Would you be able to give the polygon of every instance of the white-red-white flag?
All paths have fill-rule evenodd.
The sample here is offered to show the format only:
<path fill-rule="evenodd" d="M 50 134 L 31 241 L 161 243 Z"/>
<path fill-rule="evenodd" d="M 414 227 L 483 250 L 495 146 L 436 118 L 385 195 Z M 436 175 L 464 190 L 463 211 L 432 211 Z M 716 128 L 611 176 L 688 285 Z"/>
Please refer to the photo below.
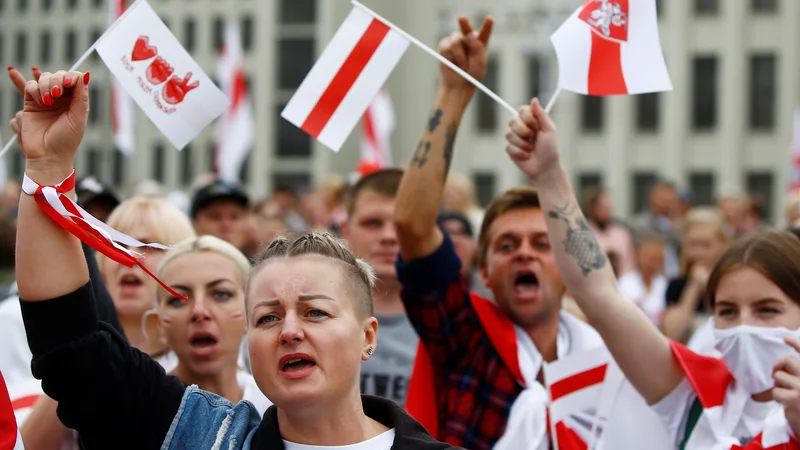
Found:
<path fill-rule="evenodd" d="M 283 111 L 281 116 L 309 134 L 334 151 L 338 151 L 386 80 L 408 47 L 409 41 L 378 18 L 358 8 L 353 8 Z"/>
<path fill-rule="evenodd" d="M 559 64 L 559 88 L 582 94 L 598 96 L 636 94 L 671 90 L 672 86 L 660 44 L 655 0 L 585 0 L 584 4 L 575 11 L 551 36 Z"/>
<path fill-rule="evenodd" d="M 361 153 L 359 164 L 359 172 L 362 177 L 369 173 L 392 165 L 390 138 L 395 126 L 395 116 L 392 102 L 386 88 L 380 90 L 369 106 L 362 120 Z"/>
<path fill-rule="evenodd" d="M 115 145 L 118 150 L 127 155 L 133 154 L 135 148 L 134 135 L 134 111 L 131 99 L 119 83 L 116 78 L 112 78 L 111 83 L 111 115 Z M 108 25 L 111 26 L 115 21 L 121 17 L 126 8 L 126 0 L 109 0 L 109 18 Z"/>
<path fill-rule="evenodd" d="M 0 372 L 0 450 L 23 450 L 24 446 L 19 432 L 14 412 L 5 382 Z"/>
<path fill-rule="evenodd" d="M 97 43 L 96 50 L 113 75 L 159 129 L 172 143 L 176 148 L 181 149 L 201 131 L 227 109 L 229 101 L 192 58 L 145 0 L 138 0 L 109 29 Z"/>
<path fill-rule="evenodd" d="M 790 166 L 790 170 L 788 186 L 788 190 L 792 191 L 800 189 L 800 109 L 795 110 L 793 125 L 793 132 L 791 144 L 789 150 Z"/>
<path fill-rule="evenodd" d="M 248 91 L 247 81 L 244 71 L 240 29 L 236 23 L 231 21 L 227 25 L 222 56 L 217 67 L 217 76 L 223 91 L 231 101 L 230 106 L 222 116 L 217 124 L 215 166 L 219 177 L 227 182 L 238 183 L 241 167 L 252 147 L 254 139 L 254 121 L 252 104 Z"/>

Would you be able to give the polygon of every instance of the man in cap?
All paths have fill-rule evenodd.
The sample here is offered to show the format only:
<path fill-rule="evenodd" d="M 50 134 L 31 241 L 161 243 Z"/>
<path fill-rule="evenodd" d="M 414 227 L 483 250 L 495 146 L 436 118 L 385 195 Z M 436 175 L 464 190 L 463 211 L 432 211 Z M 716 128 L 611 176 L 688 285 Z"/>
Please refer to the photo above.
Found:
<path fill-rule="evenodd" d="M 196 193 L 192 202 L 190 213 L 196 233 L 200 235 L 211 235 L 224 240 L 240 249 L 245 245 L 246 237 L 246 223 L 247 209 L 249 201 L 248 197 L 239 187 L 220 180 L 214 180 L 209 184 L 199 189 Z"/>

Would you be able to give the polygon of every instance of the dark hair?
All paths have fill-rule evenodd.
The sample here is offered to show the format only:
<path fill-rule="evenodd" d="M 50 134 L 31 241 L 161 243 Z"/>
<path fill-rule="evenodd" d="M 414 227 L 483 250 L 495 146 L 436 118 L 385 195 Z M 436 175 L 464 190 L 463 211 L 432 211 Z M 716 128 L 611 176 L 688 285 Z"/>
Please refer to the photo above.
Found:
<path fill-rule="evenodd" d="M 246 292 L 248 296 L 252 279 L 268 262 L 281 258 L 289 258 L 308 255 L 317 255 L 329 258 L 340 264 L 349 278 L 358 299 L 355 303 L 357 312 L 364 317 L 369 317 L 373 315 L 373 299 L 372 292 L 376 277 L 372 268 L 363 260 L 356 258 L 344 241 L 335 237 L 327 232 L 311 232 L 292 239 L 280 236 L 273 239 L 267 247 L 256 260 L 247 282 Z"/>
<path fill-rule="evenodd" d="M 485 267 L 486 261 L 486 257 L 489 245 L 488 234 L 492 224 L 497 218 L 506 213 L 511 211 L 530 208 L 537 209 L 541 209 L 538 195 L 535 189 L 531 187 L 517 187 L 509 190 L 493 200 L 486 209 L 478 238 L 477 262 L 479 267 Z"/>
<path fill-rule="evenodd" d="M 603 195 L 607 194 L 607 190 L 603 188 L 599 187 L 588 187 L 583 190 L 581 198 L 584 211 L 588 214 L 591 212 L 591 208 L 593 208 Z"/>
<path fill-rule="evenodd" d="M 363 191 L 371 191 L 393 198 L 396 196 L 403 174 L 403 170 L 396 168 L 384 169 L 372 173 L 360 179 L 349 191 L 345 203 L 348 216 L 352 216 L 354 212 L 358 197 Z"/>
<path fill-rule="evenodd" d="M 720 281 L 725 274 L 737 269 L 747 267 L 755 269 L 775 284 L 790 298 L 794 301 L 800 303 L 800 240 L 790 232 L 770 230 L 746 236 L 735 241 L 723 254 L 710 275 L 707 287 L 707 297 L 711 308 L 715 305 L 716 294 Z"/>

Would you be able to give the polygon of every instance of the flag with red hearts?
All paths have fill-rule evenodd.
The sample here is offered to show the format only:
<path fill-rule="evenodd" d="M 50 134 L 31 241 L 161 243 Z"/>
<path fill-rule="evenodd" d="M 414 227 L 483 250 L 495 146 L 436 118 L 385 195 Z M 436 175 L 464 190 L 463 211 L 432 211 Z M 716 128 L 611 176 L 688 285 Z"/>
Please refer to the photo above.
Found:
<path fill-rule="evenodd" d="M 230 103 L 226 96 L 210 79 L 179 42 L 145 0 L 138 0 L 112 25 L 96 44 L 96 51 L 120 84 L 175 147 L 181 149 L 201 131 L 227 109 Z"/>

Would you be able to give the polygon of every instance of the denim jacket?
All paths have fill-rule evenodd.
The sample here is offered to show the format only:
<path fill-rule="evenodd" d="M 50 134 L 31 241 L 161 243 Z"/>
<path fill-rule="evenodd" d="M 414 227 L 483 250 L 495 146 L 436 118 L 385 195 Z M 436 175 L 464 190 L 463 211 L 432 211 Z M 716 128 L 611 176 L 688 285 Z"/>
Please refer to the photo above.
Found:
<path fill-rule="evenodd" d="M 245 400 L 235 405 L 220 396 L 202 390 L 194 386 L 186 388 L 182 402 L 162 445 L 161 450 L 195 449 L 228 450 L 250 450 L 283 449 L 284 445 L 278 429 L 277 407 L 273 406 L 268 409 L 262 421 L 255 407 Z M 390 400 L 370 396 L 362 395 L 363 410 L 368 416 L 388 427 L 395 429 L 395 439 L 392 450 L 416 449 L 425 450 L 442 450 L 455 448 L 448 444 L 437 442 L 426 432 L 424 428 Z"/>

